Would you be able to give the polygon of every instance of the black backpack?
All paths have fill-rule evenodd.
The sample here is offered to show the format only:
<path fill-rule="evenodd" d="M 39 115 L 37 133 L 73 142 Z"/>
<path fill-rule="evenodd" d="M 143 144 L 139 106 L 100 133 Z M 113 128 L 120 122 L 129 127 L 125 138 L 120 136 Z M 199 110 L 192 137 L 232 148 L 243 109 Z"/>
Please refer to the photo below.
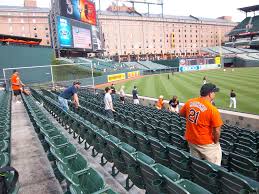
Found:
<path fill-rule="evenodd" d="M 8 194 L 14 189 L 16 184 L 18 180 L 19 175 L 17 171 L 17 170 L 12 167 L 6 166 L 7 167 L 0 168 L 0 194 Z M 10 172 L 14 172 L 14 176 L 11 181 L 12 182 L 7 182 L 7 176 L 6 178 L 7 173 L 9 173 Z"/>

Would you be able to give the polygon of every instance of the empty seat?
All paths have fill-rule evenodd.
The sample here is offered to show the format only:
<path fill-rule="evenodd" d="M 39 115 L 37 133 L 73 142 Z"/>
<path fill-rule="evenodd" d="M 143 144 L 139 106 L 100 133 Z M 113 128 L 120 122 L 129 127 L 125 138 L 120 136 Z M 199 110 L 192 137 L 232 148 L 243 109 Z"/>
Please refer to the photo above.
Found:
<path fill-rule="evenodd" d="M 198 159 L 191 156 L 191 167 L 192 181 L 198 184 L 211 192 L 216 193 L 220 192 L 219 191 L 218 174 L 218 170 L 222 167 L 213 164 L 207 161 Z"/>
<path fill-rule="evenodd" d="M 77 154 L 73 157 L 65 159 L 63 162 L 58 161 L 57 166 L 62 175 L 71 183 L 75 185 L 78 183 L 78 176 L 86 172 L 88 168 L 88 164 L 86 159 L 81 155 L 79 154 Z"/>
<path fill-rule="evenodd" d="M 73 157 L 76 155 L 77 151 L 75 146 L 71 144 L 67 144 L 66 146 L 59 148 L 50 147 L 50 150 L 51 152 L 57 160 L 62 161 L 63 161 L 68 158 Z"/>
<path fill-rule="evenodd" d="M 158 127 L 147 123 L 146 125 L 147 135 L 152 136 L 150 137 L 158 138 L 157 128 L 155 127 Z"/>
<path fill-rule="evenodd" d="M 0 153 L 0 168 L 4 167 L 9 165 L 10 161 L 10 158 L 8 153 L 6 152 L 2 152 L 4 153 Z"/>
<path fill-rule="evenodd" d="M 191 178 L 190 167 L 190 154 L 186 152 L 182 151 L 175 147 L 170 145 L 167 145 L 168 150 L 168 154 L 171 165 L 171 169 L 172 169 L 178 173 L 179 174 L 184 178 L 189 179 Z"/>
<path fill-rule="evenodd" d="M 247 146 L 239 144 L 240 143 L 235 143 L 234 146 L 234 153 L 245 156 L 246 157 L 252 160 L 257 161 L 258 159 L 258 154 L 257 150 L 253 150 L 253 149 Z"/>
<path fill-rule="evenodd" d="M 149 139 L 153 155 L 154 158 L 156 162 L 162 164 L 166 166 L 170 166 L 170 162 L 168 154 L 168 150 L 166 146 L 167 145 L 164 145 L 161 141 L 160 143 L 157 139 L 150 137 Z"/>
<path fill-rule="evenodd" d="M 259 163 L 240 155 L 234 153 L 230 153 L 229 163 L 229 167 L 230 171 L 239 173 L 243 175 L 251 178 L 257 181 L 259 181 Z"/>
<path fill-rule="evenodd" d="M 152 194 L 162 193 L 166 193 L 166 190 L 164 182 L 164 176 L 170 177 L 170 179 L 176 181 L 180 179 L 180 175 L 172 170 L 168 168 L 163 165 L 159 164 L 153 164 L 151 165 L 141 161 L 142 160 L 139 160 L 141 172 L 143 176 L 146 192 Z"/>
<path fill-rule="evenodd" d="M 157 127 L 158 138 L 159 140 L 165 142 L 170 143 L 171 139 L 170 132 L 160 127 L 158 129 Z"/>
<path fill-rule="evenodd" d="M 87 194 L 91 194 L 95 192 L 100 191 L 105 188 L 105 183 L 101 175 L 96 171 L 92 168 L 89 168 L 86 172 L 78 176 L 78 182 L 75 184 L 77 185 L 71 184 L 70 189 L 71 194 L 83 194 L 81 193 Z"/>
<path fill-rule="evenodd" d="M 226 194 L 230 194 L 251 193 L 259 193 L 259 183 L 253 180 L 239 174 L 235 173 L 228 172 L 225 170 L 220 169 L 219 171 L 220 187 L 221 193 Z"/>
<path fill-rule="evenodd" d="M 133 146 L 135 149 L 139 149 L 138 141 L 136 135 L 136 134 L 131 128 L 125 127 L 124 129 L 124 133 L 125 133 L 127 137 L 127 141 L 129 145 Z"/>
<path fill-rule="evenodd" d="M 7 140 L 4 140 L 0 141 L 0 153 L 5 152 L 7 152 L 9 147 L 9 141 Z"/>
<path fill-rule="evenodd" d="M 151 157 L 153 156 L 152 153 L 152 151 L 149 139 L 144 133 L 137 131 L 135 133 L 136 135 L 139 147 L 139 150 L 145 154 L 146 154 Z"/>
<path fill-rule="evenodd" d="M 166 186 L 166 193 L 169 194 L 210 194 L 212 193 L 202 187 L 190 181 L 185 179 L 181 179 L 177 181 L 172 180 L 168 177 L 165 176 Z"/>

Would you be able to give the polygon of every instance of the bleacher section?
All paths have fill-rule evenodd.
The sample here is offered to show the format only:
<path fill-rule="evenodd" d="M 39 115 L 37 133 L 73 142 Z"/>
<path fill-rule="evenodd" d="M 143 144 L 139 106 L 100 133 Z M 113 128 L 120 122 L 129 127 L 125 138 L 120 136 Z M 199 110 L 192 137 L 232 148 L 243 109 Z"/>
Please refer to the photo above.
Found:
<path fill-rule="evenodd" d="M 176 114 L 165 111 L 161 111 L 148 107 L 127 103 L 122 106 L 116 96 L 114 104 L 116 111 L 114 121 L 106 117 L 104 111 L 103 98 L 102 94 L 96 95 L 86 91 L 80 91 L 80 102 L 81 106 L 78 110 L 74 110 L 70 102 L 70 108 L 75 113 L 70 112 L 66 113 L 62 111 L 57 103 L 57 92 L 41 91 L 33 91 L 33 95 L 40 101 L 44 101 L 44 107 L 71 133 L 77 138 L 80 143 L 85 143 L 85 149 L 92 147 L 93 157 L 98 153 L 102 154 L 102 158 L 101 162 L 104 166 L 108 161 L 114 164 L 112 171 L 113 176 L 117 175 L 118 171 L 124 174 L 129 174 L 126 183 L 127 189 L 130 189 L 129 179 L 138 187 L 142 189 L 146 189 L 147 193 L 168 193 L 172 194 L 187 193 L 259 193 L 259 173 L 258 175 L 259 165 L 258 158 L 259 133 L 226 125 L 223 126 L 222 135 L 220 140 L 223 152 L 223 159 L 222 164 L 225 168 L 217 166 L 190 156 L 187 143 L 183 136 L 185 128 L 185 119 L 181 118 Z M 84 184 L 88 179 L 81 180 L 77 186 L 72 184 L 69 191 L 77 191 L 85 189 Z M 60 168 L 61 173 L 64 170 Z"/>
<path fill-rule="evenodd" d="M 150 61 L 140 61 L 137 63 L 139 63 L 144 66 L 151 70 L 166 69 L 169 67 Z"/>
<path fill-rule="evenodd" d="M 31 96 L 25 97 L 23 99 L 31 120 L 34 126 L 39 138 L 50 161 L 50 162 L 54 162 L 52 166 L 57 179 L 60 181 L 62 181 L 64 177 L 68 182 L 69 189 L 72 194 L 89 193 L 115 193 L 111 189 L 106 187 L 105 183 L 101 175 L 95 170 L 89 166 L 87 160 L 83 156 L 79 154 L 75 146 L 69 142 L 69 140 L 59 131 L 47 117 L 38 106 Z M 62 112 L 64 117 L 73 119 L 74 121 L 75 117 L 71 114 Z M 85 123 L 86 125 L 90 123 Z"/>
<path fill-rule="evenodd" d="M 147 70 L 149 69 L 145 66 L 144 66 L 137 62 L 125 62 L 123 63 L 127 65 L 132 69 Z"/>
<path fill-rule="evenodd" d="M 0 124 L 0 168 L 6 167 L 11 165 L 11 97 L 10 93 L 5 93 L 7 92 L 0 91 L 0 119 L 1 117 Z M 7 178 L 8 179 L 6 183 L 8 188 L 9 188 L 11 183 L 14 178 L 14 172 L 4 174 Z M 19 187 L 17 183 L 17 185 L 14 185 L 14 187 L 10 188 L 9 192 L 13 194 L 19 193 L 18 192 Z"/>
<path fill-rule="evenodd" d="M 236 35 L 243 32 L 246 32 L 247 28 L 245 27 L 249 24 L 251 17 L 246 17 L 243 21 L 236 26 L 228 35 L 231 36 Z"/>
<path fill-rule="evenodd" d="M 168 60 L 163 60 L 153 61 L 153 62 L 161 64 L 165 66 L 167 66 L 171 68 L 178 68 L 179 66 L 179 60 L 177 57 L 176 59 Z"/>

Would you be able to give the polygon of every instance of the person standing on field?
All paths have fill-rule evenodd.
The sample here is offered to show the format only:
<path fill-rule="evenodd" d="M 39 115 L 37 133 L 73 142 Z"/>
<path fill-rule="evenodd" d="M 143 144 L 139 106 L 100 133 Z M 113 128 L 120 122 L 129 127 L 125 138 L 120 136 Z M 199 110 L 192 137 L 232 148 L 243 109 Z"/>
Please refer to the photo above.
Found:
<path fill-rule="evenodd" d="M 215 99 L 216 93 L 220 90 L 213 84 L 209 83 L 202 86 L 200 92 L 200 97 L 191 99 L 187 101 L 180 111 L 180 116 L 186 117 L 186 128 L 185 137 L 188 142 L 190 150 L 190 154 L 195 157 L 202 159 L 208 160 L 208 161 L 221 166 L 222 152 L 221 147 L 219 142 L 220 136 L 221 127 L 223 123 L 219 112 L 215 106 L 213 106 L 211 102 Z"/>
<path fill-rule="evenodd" d="M 236 108 L 236 95 L 233 89 L 232 89 L 230 93 L 230 103 L 229 108 L 232 108 L 232 104 L 235 110 Z"/>
<path fill-rule="evenodd" d="M 207 77 L 205 75 L 203 79 L 203 84 L 206 84 L 207 82 Z"/>

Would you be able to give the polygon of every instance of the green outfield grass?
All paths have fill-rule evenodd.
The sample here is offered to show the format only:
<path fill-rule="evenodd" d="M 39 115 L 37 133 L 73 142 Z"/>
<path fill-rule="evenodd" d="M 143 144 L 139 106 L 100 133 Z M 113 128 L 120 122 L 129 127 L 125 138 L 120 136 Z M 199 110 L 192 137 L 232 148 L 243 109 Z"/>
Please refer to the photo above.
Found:
<path fill-rule="evenodd" d="M 159 95 L 163 95 L 166 99 L 170 99 L 173 95 L 177 95 L 181 102 L 185 102 L 187 99 L 199 96 L 200 87 L 202 86 L 202 80 L 204 76 L 207 76 L 208 82 L 215 84 L 220 88 L 220 92 L 216 95 L 216 106 L 224 109 L 228 109 L 229 103 L 229 94 L 231 89 L 234 89 L 237 95 L 237 111 L 251 113 L 255 114 L 259 114 L 259 68 L 238 68 L 233 71 L 230 69 L 224 72 L 222 69 L 218 70 L 203 71 L 197 72 L 176 73 L 172 76 L 170 73 L 170 79 L 168 79 L 168 74 L 163 74 L 159 75 L 149 76 L 135 80 L 124 83 L 126 92 L 131 93 L 133 86 L 136 85 L 139 91 L 139 95 L 157 98 Z M 118 90 L 122 84 L 117 84 L 116 89 Z"/>

